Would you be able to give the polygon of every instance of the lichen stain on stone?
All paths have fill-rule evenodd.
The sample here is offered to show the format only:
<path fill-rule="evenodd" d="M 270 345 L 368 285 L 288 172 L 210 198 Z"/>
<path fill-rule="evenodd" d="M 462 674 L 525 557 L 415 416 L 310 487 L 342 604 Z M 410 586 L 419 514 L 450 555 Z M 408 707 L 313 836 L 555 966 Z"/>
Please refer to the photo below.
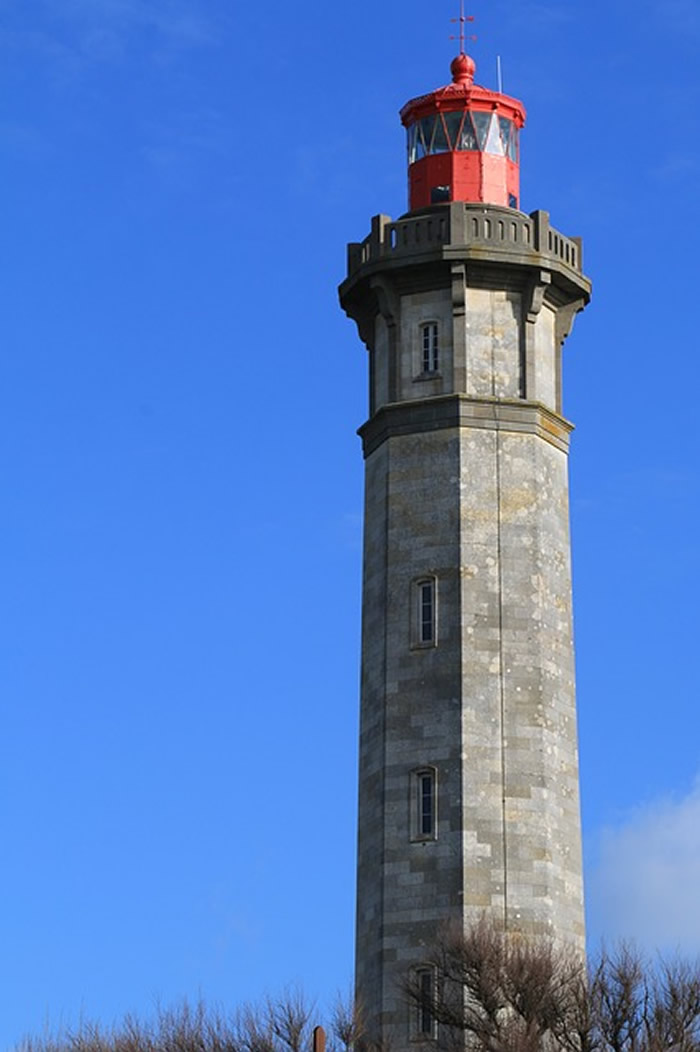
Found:
<path fill-rule="evenodd" d="M 491 510 L 487 508 L 472 507 L 466 510 L 465 515 L 466 521 L 470 524 L 493 524 L 496 520 Z"/>
<path fill-rule="evenodd" d="M 501 494 L 500 510 L 503 517 L 513 517 L 523 512 L 532 508 L 536 503 L 536 496 L 531 490 L 523 488 L 517 489 L 512 488 Z"/>

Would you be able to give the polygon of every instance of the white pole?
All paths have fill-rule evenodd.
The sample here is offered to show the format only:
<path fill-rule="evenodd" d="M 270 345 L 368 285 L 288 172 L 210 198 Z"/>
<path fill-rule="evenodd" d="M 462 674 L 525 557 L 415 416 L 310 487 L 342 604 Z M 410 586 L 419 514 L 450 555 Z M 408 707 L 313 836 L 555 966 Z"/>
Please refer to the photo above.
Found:
<path fill-rule="evenodd" d="M 497 67 L 498 85 L 498 89 L 499 93 L 503 93 L 502 71 L 501 62 L 501 58 L 499 54 L 497 57 Z"/>

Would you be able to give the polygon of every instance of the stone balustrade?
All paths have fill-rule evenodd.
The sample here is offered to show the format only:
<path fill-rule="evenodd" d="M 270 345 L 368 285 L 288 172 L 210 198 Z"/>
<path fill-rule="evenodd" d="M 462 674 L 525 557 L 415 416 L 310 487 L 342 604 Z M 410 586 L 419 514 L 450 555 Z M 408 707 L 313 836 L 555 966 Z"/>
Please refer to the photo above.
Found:
<path fill-rule="evenodd" d="M 521 257 L 538 255 L 552 258 L 578 274 L 582 274 L 582 251 L 580 238 L 568 238 L 550 226 L 548 212 L 537 210 L 529 215 L 502 207 L 456 202 L 392 222 L 386 214 L 373 217 L 371 232 L 365 241 L 348 245 L 348 277 L 366 265 L 396 257 L 439 253 L 444 249 L 466 248 L 469 254 L 477 255 L 480 248 Z"/>

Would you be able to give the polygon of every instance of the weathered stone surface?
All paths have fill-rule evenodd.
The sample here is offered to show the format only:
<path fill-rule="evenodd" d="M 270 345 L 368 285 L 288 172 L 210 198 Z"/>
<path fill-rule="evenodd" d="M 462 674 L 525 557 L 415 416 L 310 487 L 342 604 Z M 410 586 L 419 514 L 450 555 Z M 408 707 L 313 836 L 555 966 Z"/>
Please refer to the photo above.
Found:
<path fill-rule="evenodd" d="M 584 938 L 568 514 L 567 450 L 570 425 L 561 417 L 560 350 L 574 314 L 588 299 L 589 284 L 580 273 L 580 245 L 552 231 L 542 212 L 529 217 L 494 208 L 492 226 L 460 205 L 411 218 L 410 238 L 381 216 L 369 241 L 351 251 L 351 275 L 341 288 L 341 298 L 369 347 L 371 381 L 370 418 L 361 430 L 366 456 L 358 867 L 357 990 L 376 1035 L 407 1049 L 412 1027 L 400 984 L 448 920 L 469 924 L 486 913 L 511 932 L 546 933 L 581 946 Z M 414 772 L 433 769 L 437 788 L 437 835 L 426 839 L 414 836 Z M 436 581 L 436 632 L 431 645 L 416 645 L 415 581 Z M 441 362 L 435 375 L 422 375 L 421 325 L 438 322 Z M 393 237 L 401 251 L 379 251 Z M 502 222 L 505 243 L 492 242 Z"/>

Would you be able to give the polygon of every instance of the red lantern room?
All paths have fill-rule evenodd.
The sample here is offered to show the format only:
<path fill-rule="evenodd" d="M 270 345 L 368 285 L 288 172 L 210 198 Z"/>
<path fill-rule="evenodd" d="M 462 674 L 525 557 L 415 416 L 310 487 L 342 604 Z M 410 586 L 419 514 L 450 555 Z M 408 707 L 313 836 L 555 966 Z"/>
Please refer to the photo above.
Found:
<path fill-rule="evenodd" d="M 520 209 L 519 176 L 519 132 L 525 121 L 525 109 L 519 100 L 474 84 L 475 62 L 463 52 L 451 63 L 452 83 L 428 94 L 412 99 L 401 109 L 400 117 L 408 133 L 409 210 L 413 211 L 434 204 L 450 201 L 481 202 Z"/>

